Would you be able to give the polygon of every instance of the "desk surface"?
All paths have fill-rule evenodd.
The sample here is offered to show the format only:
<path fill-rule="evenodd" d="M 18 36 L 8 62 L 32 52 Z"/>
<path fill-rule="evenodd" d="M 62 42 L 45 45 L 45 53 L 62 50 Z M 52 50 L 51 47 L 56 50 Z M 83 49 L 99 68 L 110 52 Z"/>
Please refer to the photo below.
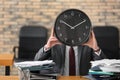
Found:
<path fill-rule="evenodd" d="M 79 76 L 60 76 L 59 75 L 58 80 L 89 80 L 89 79 Z"/>
<path fill-rule="evenodd" d="M 9 54 L 5 53 L 0 53 L 0 65 L 7 66 L 13 65 L 14 58 L 14 54 L 11 54 L 7 53 Z"/>
<path fill-rule="evenodd" d="M 0 80 L 19 80 L 19 77 L 17 76 L 0 76 Z"/>

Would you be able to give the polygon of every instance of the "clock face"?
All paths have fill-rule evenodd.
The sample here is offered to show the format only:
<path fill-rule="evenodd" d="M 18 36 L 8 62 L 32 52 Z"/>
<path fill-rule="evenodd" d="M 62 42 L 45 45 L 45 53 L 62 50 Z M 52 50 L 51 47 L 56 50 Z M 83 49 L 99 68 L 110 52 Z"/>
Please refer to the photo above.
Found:
<path fill-rule="evenodd" d="M 85 40 L 88 40 L 90 34 L 91 28 L 91 22 L 88 16 L 83 12 L 79 10 L 75 9 L 71 9 L 67 10 L 63 12 L 58 16 L 56 20 L 54 29 L 56 37 L 57 37 L 59 41 L 65 44 L 70 46 L 74 46 L 79 45 L 85 42 L 87 41 Z"/>

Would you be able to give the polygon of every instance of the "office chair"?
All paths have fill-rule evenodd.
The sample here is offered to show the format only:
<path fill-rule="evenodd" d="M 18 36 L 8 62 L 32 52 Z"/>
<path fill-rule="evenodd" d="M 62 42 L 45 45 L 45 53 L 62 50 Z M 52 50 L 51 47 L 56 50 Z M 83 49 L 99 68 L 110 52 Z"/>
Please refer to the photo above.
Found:
<path fill-rule="evenodd" d="M 15 46 L 13 50 L 16 55 L 18 54 L 18 56 L 19 57 L 15 58 L 15 62 L 29 61 L 33 61 L 35 56 L 39 49 L 45 45 L 47 40 L 48 34 L 47 35 L 48 30 L 44 27 L 40 26 L 24 26 L 22 27 L 21 28 L 19 34 L 19 46 Z M 53 79 L 56 78 L 56 75 L 43 74 L 33 73 L 34 71 L 35 70 L 31 71 L 30 72 L 30 80 L 43 80 L 45 78 Z M 37 72 L 36 69 L 35 72 Z M 17 51 L 18 49 L 18 53 Z"/>
<path fill-rule="evenodd" d="M 47 29 L 45 27 L 39 26 L 24 26 L 22 27 L 21 28 L 19 34 L 19 46 L 15 46 L 13 50 L 14 52 L 14 53 L 18 55 L 17 59 L 16 57 L 15 60 L 16 62 L 33 60 L 35 55 L 40 48 L 44 46 L 47 40 L 48 34 L 47 33 Z M 18 49 L 18 53 L 17 51 Z"/>
<path fill-rule="evenodd" d="M 96 26 L 92 28 L 94 29 L 93 30 L 95 34 L 98 44 L 104 53 L 107 57 L 107 58 L 112 59 L 119 59 L 120 58 L 119 55 L 119 32 L 117 28 L 113 26 Z"/>

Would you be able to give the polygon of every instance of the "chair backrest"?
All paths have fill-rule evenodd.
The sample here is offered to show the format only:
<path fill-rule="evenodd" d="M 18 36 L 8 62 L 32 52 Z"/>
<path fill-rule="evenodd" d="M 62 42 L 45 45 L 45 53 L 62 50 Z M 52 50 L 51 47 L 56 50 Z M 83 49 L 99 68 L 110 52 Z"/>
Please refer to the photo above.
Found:
<path fill-rule="evenodd" d="M 20 29 L 19 38 L 19 47 L 18 51 L 19 49 L 18 54 L 18 59 L 29 60 L 33 60 L 35 55 L 40 48 L 44 46 L 47 40 L 48 34 L 47 33 L 47 29 L 45 27 L 39 26 L 24 26 Z"/>
<path fill-rule="evenodd" d="M 118 59 L 119 57 L 119 31 L 116 27 L 112 26 L 97 26 L 93 27 L 94 32 L 98 43 L 98 44 L 103 51 L 106 56 L 110 59 Z"/>

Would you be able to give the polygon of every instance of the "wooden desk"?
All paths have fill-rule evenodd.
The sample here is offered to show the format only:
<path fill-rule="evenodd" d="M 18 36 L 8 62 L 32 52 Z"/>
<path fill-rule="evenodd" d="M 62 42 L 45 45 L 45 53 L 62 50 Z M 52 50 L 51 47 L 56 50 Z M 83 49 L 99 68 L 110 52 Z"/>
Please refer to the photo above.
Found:
<path fill-rule="evenodd" d="M 89 80 L 89 79 L 79 76 L 60 76 L 59 75 L 58 80 Z"/>
<path fill-rule="evenodd" d="M 5 66 L 5 75 L 10 75 L 10 66 L 13 65 L 14 59 L 14 54 L 12 54 L 0 53 L 0 64 L 1 66 Z"/>
<path fill-rule="evenodd" d="M 17 76 L 0 76 L 0 80 L 19 80 L 19 77 Z"/>

